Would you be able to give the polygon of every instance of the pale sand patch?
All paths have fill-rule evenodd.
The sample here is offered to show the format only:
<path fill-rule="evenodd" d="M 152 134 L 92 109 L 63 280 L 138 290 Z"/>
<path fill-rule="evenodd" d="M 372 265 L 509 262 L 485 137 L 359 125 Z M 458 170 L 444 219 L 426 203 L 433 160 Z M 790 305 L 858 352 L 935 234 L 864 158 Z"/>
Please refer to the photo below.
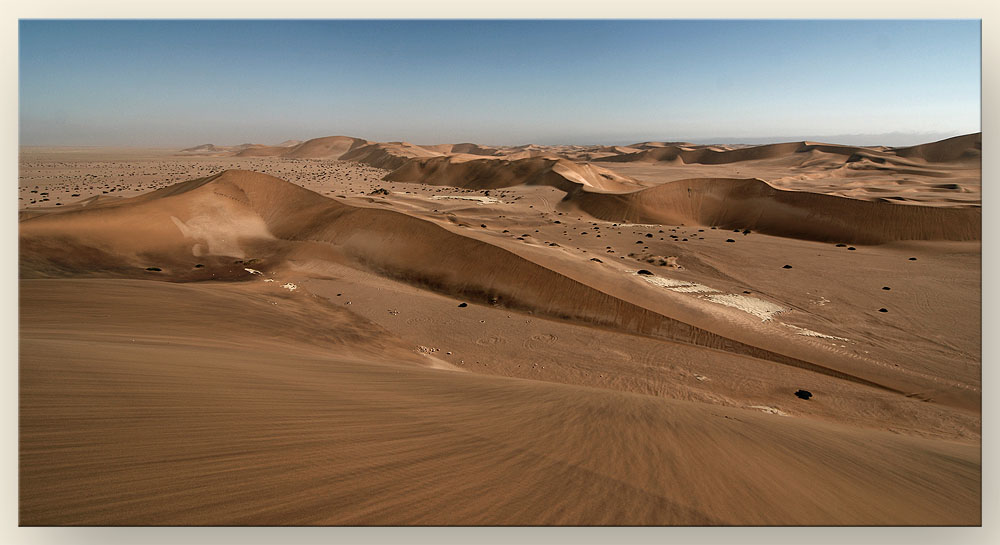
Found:
<path fill-rule="evenodd" d="M 700 284 L 694 282 L 665 278 L 652 276 L 638 275 L 650 284 L 677 292 L 688 293 L 718 293 L 719 290 Z"/>
<path fill-rule="evenodd" d="M 798 335 L 844 341 L 847 342 L 852 342 L 851 340 L 846 338 L 824 334 L 804 328 L 785 323 L 781 325 L 794 329 Z"/>
<path fill-rule="evenodd" d="M 297 289 L 297 285 L 294 284 L 289 282 L 282 285 L 281 287 L 290 290 L 288 291 L 293 291 Z"/>
<path fill-rule="evenodd" d="M 788 310 L 773 303 L 752 297 L 737 294 L 705 295 L 704 298 L 712 302 L 735 308 L 761 318 L 762 321 L 769 321 L 774 315 Z"/>
<path fill-rule="evenodd" d="M 469 196 L 447 195 L 436 195 L 430 197 L 431 200 L 454 199 L 475 201 L 481 204 L 502 204 L 502 201 L 496 198 L 480 196 Z"/>
<path fill-rule="evenodd" d="M 759 405 L 753 405 L 748 407 L 750 408 L 757 409 L 763 412 L 770 414 L 774 414 L 780 416 L 791 416 L 788 414 L 775 407 Z"/>

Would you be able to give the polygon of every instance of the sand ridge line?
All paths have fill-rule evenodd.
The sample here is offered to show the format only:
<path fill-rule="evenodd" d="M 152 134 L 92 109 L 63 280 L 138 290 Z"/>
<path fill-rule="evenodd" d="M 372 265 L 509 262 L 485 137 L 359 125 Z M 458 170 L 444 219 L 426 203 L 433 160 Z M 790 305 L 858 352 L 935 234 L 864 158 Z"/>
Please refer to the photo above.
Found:
<path fill-rule="evenodd" d="M 495 198 L 482 196 L 471 196 L 449 195 L 435 195 L 430 197 L 431 200 L 439 200 L 448 199 L 465 200 L 476 201 L 479 205 L 488 204 L 505 204 L 500 200 Z"/>

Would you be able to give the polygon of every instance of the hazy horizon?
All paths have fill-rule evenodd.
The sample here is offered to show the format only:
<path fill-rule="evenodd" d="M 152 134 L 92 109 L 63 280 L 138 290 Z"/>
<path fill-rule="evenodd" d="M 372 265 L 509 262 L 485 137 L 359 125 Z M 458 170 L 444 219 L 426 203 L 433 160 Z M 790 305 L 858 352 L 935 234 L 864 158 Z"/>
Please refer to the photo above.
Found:
<path fill-rule="evenodd" d="M 492 145 L 623 144 L 652 140 L 754 144 L 807 139 L 841 144 L 907 146 L 980 131 L 980 21 L 766 21 L 762 20 L 532 21 L 266 21 L 184 20 L 122 21 L 22 20 L 19 25 L 20 145 L 25 146 L 86 146 L 187 147 L 203 144 L 274 143 L 340 134 L 380 141 L 431 143 L 473 142 Z"/>
<path fill-rule="evenodd" d="M 861 146 L 879 146 L 902 147 L 930 143 L 969 134 L 935 133 L 887 133 L 870 135 L 853 134 L 839 135 L 799 135 L 764 137 L 667 138 L 663 137 L 638 138 L 629 140 L 566 142 L 495 142 L 487 140 L 471 142 L 479 145 L 496 146 L 514 146 L 533 145 L 550 146 L 567 145 L 590 146 L 602 145 L 609 146 L 624 146 L 644 142 L 685 142 L 698 145 L 718 144 L 723 145 L 762 145 L 787 142 L 812 141 L 834 144 Z M 125 148 L 148 149 L 185 149 L 204 145 L 227 146 L 236 146 L 245 144 L 266 145 L 276 145 L 289 141 L 302 141 L 329 136 L 346 136 L 360 138 L 378 142 L 403 141 L 419 145 L 458 144 L 462 141 L 419 141 L 414 139 L 394 140 L 382 140 L 368 138 L 364 135 L 331 133 L 305 138 L 288 137 L 279 140 L 257 141 L 237 140 L 227 141 L 193 141 L 169 145 L 87 144 L 38 144 L 22 143 L 19 147 L 30 148 Z"/>

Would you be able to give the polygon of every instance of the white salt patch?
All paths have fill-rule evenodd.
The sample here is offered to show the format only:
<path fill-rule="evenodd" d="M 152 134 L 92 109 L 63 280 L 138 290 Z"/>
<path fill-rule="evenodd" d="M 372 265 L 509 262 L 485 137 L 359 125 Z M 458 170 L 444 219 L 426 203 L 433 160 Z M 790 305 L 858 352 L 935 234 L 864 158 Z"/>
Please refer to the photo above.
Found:
<path fill-rule="evenodd" d="M 261 275 L 262 277 L 263 273 L 261 271 L 249 268 L 244 268 L 244 270 L 251 274 L 257 275 Z"/>
<path fill-rule="evenodd" d="M 762 321 L 769 321 L 773 315 L 788 310 L 773 303 L 752 297 L 736 294 L 724 294 L 720 295 L 710 295 L 703 297 L 712 302 L 735 308 L 761 318 Z"/>
<path fill-rule="evenodd" d="M 288 291 L 293 291 L 297 289 L 297 287 L 295 284 L 288 282 L 290 283 L 286 283 L 280 287 L 290 290 Z"/>
<path fill-rule="evenodd" d="M 274 282 L 274 279 L 264 279 L 265 282 Z"/>
<path fill-rule="evenodd" d="M 798 335 L 822 338 L 834 340 L 839 340 L 847 342 L 850 342 L 850 339 L 829 335 L 813 331 L 808 329 L 802 328 L 786 323 L 781 324 L 785 326 L 796 330 Z"/>
<path fill-rule="evenodd" d="M 436 195 L 430 197 L 431 200 L 452 199 L 476 201 L 480 204 L 498 204 L 503 202 L 498 199 L 492 198 L 493 197 L 477 196 L 442 195 Z"/>
<path fill-rule="evenodd" d="M 720 291 L 704 285 L 692 282 L 652 276 L 638 275 L 650 284 L 677 292 L 688 293 L 717 293 Z"/>
<path fill-rule="evenodd" d="M 775 407 L 757 405 L 753 405 L 748 408 L 758 409 L 765 413 L 778 415 L 781 416 L 789 416 L 788 414 Z"/>

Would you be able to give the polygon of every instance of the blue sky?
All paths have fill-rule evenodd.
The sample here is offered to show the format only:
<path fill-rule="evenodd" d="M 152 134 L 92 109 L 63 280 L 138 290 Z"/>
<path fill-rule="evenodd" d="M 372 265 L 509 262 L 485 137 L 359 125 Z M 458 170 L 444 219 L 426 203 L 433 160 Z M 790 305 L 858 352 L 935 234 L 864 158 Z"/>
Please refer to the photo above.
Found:
<path fill-rule="evenodd" d="M 181 146 L 200 144 L 270 143 L 337 134 L 420 143 L 475 142 L 487 144 L 624 143 L 646 140 L 753 142 L 805 137 L 848 143 L 902 145 L 980 130 L 980 21 L 749 21 L 745 20 L 573 21 L 169 21 L 20 21 L 20 136 L 22 145 L 102 145 Z"/>

